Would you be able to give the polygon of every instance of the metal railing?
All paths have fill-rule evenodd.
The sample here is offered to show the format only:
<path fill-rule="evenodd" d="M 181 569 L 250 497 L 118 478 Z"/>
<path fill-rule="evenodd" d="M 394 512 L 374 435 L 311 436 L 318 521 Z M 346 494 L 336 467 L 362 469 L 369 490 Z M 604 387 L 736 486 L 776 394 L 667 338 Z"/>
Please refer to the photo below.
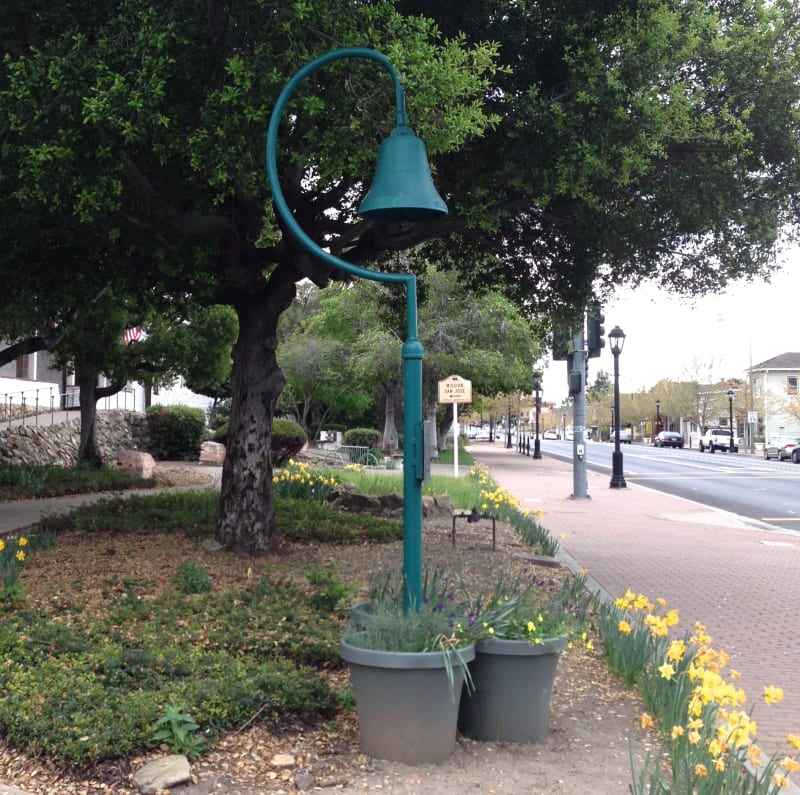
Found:
<path fill-rule="evenodd" d="M 64 392 L 56 385 L 3 393 L 0 393 L 0 424 L 5 424 L 6 428 L 18 425 L 27 425 L 54 424 L 76 416 L 76 411 L 80 408 L 79 391 L 78 387 L 67 386 Z M 98 402 L 97 410 L 136 410 L 136 395 L 134 389 L 126 387 L 119 392 Z"/>
<path fill-rule="evenodd" d="M 370 448 L 366 446 L 345 445 L 337 447 L 336 452 L 351 463 L 358 464 L 363 466 L 370 465 L 374 465 L 378 464 L 376 456 L 370 452 Z"/>

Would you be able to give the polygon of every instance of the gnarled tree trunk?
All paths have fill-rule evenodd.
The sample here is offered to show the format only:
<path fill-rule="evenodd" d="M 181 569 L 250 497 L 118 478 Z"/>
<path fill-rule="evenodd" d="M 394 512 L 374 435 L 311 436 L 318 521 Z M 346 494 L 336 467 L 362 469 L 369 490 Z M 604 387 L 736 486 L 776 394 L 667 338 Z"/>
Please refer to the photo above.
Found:
<path fill-rule="evenodd" d="M 391 380 L 385 387 L 384 391 L 385 409 L 385 416 L 382 449 L 383 453 L 388 456 L 394 455 L 398 448 L 399 442 L 395 418 L 395 403 L 397 384 L 397 380 Z"/>
<path fill-rule="evenodd" d="M 80 436 L 77 460 L 81 463 L 97 468 L 102 467 L 104 463 L 102 453 L 97 442 L 97 402 L 102 399 L 118 393 L 124 386 L 124 382 L 115 382 L 107 387 L 97 387 L 98 373 L 94 368 L 76 368 L 79 391 L 80 413 Z"/>
<path fill-rule="evenodd" d="M 266 554 L 274 546 L 275 522 L 272 488 L 271 431 L 276 402 L 284 386 L 284 379 L 276 358 L 278 317 L 294 296 L 294 283 L 284 285 L 282 299 L 275 295 L 256 295 L 236 303 L 239 325 L 239 336 L 233 350 L 232 401 L 227 448 L 222 477 L 219 516 L 215 539 L 241 556 L 256 556 Z"/>
<path fill-rule="evenodd" d="M 432 460 L 437 460 L 439 457 L 438 434 L 436 417 L 438 408 L 438 400 L 436 392 L 431 392 L 428 396 L 426 402 L 426 416 L 431 428 L 435 431 L 430 434 L 430 456 Z"/>

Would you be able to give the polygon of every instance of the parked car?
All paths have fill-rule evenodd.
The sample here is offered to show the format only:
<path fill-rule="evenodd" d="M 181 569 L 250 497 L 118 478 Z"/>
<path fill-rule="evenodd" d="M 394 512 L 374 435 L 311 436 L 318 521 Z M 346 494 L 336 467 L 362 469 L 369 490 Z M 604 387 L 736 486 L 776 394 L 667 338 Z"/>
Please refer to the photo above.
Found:
<path fill-rule="evenodd" d="M 632 440 L 632 436 L 630 430 L 626 428 L 621 428 L 619 440 L 621 444 L 626 443 L 631 444 Z M 616 439 L 614 430 L 612 430 L 610 436 L 610 441 L 613 443 Z"/>
<path fill-rule="evenodd" d="M 739 445 L 739 439 L 734 433 L 733 438 L 733 443 L 731 446 L 731 430 L 724 428 L 708 428 L 699 441 L 698 449 L 702 453 L 707 449 L 711 454 L 718 450 L 728 452 L 732 451 L 738 453 Z"/>
<path fill-rule="evenodd" d="M 684 438 L 680 433 L 669 431 L 660 431 L 654 441 L 654 446 L 659 447 L 671 447 L 684 448 Z"/>
<path fill-rule="evenodd" d="M 794 450 L 800 447 L 800 437 L 787 437 L 783 436 L 774 438 L 764 445 L 764 458 L 769 459 L 774 458 L 780 461 L 790 459 L 795 463 L 800 463 L 800 448 L 795 456 Z"/>
<path fill-rule="evenodd" d="M 549 440 L 556 440 L 560 438 L 559 433 L 557 429 L 551 429 L 553 428 L 545 430 L 543 438 Z"/>

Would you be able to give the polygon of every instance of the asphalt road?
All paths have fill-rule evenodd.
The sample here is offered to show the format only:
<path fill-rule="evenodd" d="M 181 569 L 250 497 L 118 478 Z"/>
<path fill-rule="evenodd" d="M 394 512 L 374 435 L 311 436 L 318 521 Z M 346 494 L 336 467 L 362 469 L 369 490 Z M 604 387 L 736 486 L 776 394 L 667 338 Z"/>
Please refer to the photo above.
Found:
<path fill-rule="evenodd" d="M 626 481 L 638 482 L 663 492 L 687 498 L 764 522 L 769 525 L 800 533 L 800 465 L 761 458 L 741 452 L 737 454 L 717 452 L 713 454 L 687 449 L 656 448 L 646 445 L 622 444 L 623 470 Z M 611 474 L 611 455 L 615 446 L 602 442 L 589 442 L 585 445 L 588 469 Z M 572 442 L 541 440 L 541 453 L 566 461 L 572 461 Z"/>

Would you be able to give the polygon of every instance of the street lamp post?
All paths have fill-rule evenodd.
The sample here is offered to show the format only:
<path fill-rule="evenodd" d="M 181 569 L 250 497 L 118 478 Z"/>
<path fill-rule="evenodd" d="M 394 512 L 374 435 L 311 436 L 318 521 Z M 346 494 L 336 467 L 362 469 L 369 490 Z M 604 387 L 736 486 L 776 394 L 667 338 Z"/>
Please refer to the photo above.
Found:
<path fill-rule="evenodd" d="M 655 403 L 657 412 L 656 423 L 656 436 L 661 430 L 661 426 L 660 407 L 661 403 L 660 399 L 656 399 Z"/>
<path fill-rule="evenodd" d="M 627 485 L 623 474 L 623 457 L 620 447 L 620 406 L 619 383 L 619 356 L 624 345 L 625 335 L 623 331 L 619 326 L 615 326 L 608 335 L 612 354 L 614 359 L 614 450 L 612 454 L 612 475 L 610 483 L 610 488 L 626 488 Z"/>
<path fill-rule="evenodd" d="M 533 376 L 533 385 L 535 393 L 535 427 L 534 448 L 533 459 L 541 459 L 540 442 L 539 436 L 540 432 L 541 395 L 540 394 L 542 373 L 538 371 L 534 371 Z"/>
<path fill-rule="evenodd" d="M 734 453 L 734 438 L 733 415 L 733 405 L 734 393 L 733 389 L 728 389 L 727 394 L 729 405 L 729 427 L 730 431 L 729 452 Z"/>
<path fill-rule="evenodd" d="M 447 214 L 447 207 L 433 185 L 424 144 L 407 125 L 404 90 L 397 70 L 384 54 L 367 48 L 346 48 L 330 52 L 308 63 L 295 74 L 280 93 L 269 122 L 266 146 L 266 169 L 273 202 L 282 220 L 295 239 L 314 256 L 332 266 L 349 274 L 375 281 L 403 285 L 406 293 L 406 337 L 402 348 L 403 370 L 403 419 L 404 441 L 403 492 L 403 558 L 404 604 L 406 608 L 422 603 L 422 483 L 427 471 L 422 408 L 422 369 L 423 347 L 417 336 L 417 296 L 416 279 L 413 274 L 376 272 L 347 262 L 322 249 L 298 224 L 284 198 L 278 177 L 277 156 L 278 133 L 283 112 L 297 85 L 308 76 L 332 61 L 353 58 L 375 61 L 390 73 L 395 93 L 396 125 L 391 134 L 381 145 L 373 183 L 358 209 L 359 216 L 373 222 L 410 222 L 437 219 Z"/>

